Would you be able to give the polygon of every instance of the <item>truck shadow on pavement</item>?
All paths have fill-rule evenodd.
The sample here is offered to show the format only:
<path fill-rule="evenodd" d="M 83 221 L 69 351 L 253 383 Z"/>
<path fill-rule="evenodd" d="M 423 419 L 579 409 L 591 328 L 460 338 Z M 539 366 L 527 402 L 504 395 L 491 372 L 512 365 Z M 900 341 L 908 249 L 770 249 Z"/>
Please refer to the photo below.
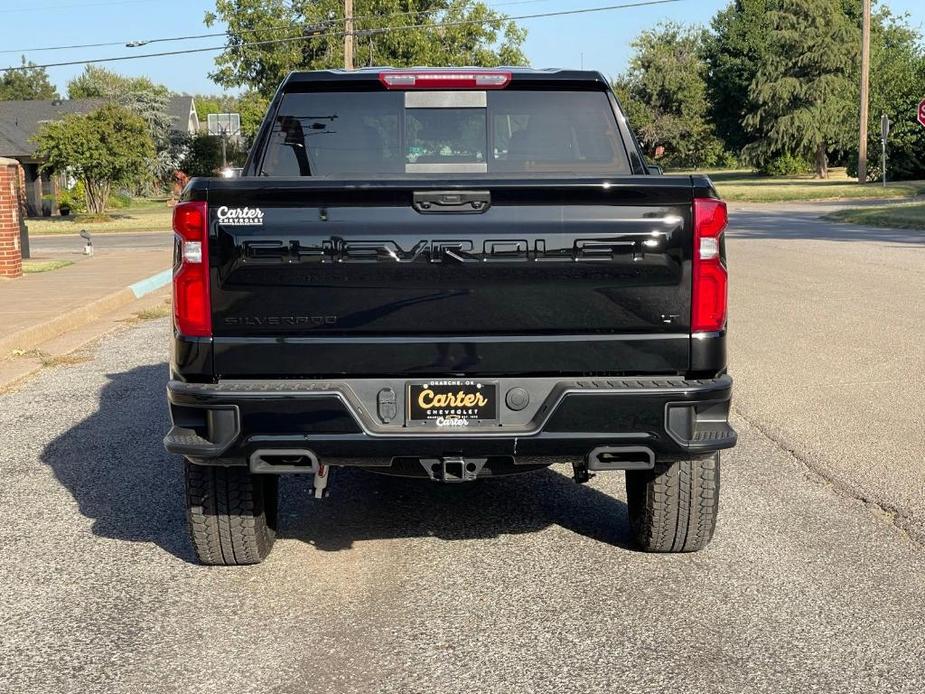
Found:
<path fill-rule="evenodd" d="M 535 532 L 556 524 L 597 541 L 630 548 L 626 504 L 589 486 L 577 484 L 552 469 L 506 478 L 456 485 L 439 485 L 427 480 L 394 478 L 358 470 L 338 469 L 332 479 L 332 496 L 322 501 L 312 500 L 308 478 L 284 476 L 280 484 L 281 502 L 278 536 L 302 540 L 323 551 L 349 550 L 355 541 L 433 536 L 448 541 Z M 97 536 L 125 541 L 154 543 L 181 560 L 196 563 L 187 538 L 181 460 L 164 452 L 161 441 L 169 425 L 165 396 L 168 368 L 160 363 L 108 375 L 109 381 L 102 389 L 97 411 L 47 444 L 40 457 L 74 498 L 82 515 L 93 520 L 92 530 Z"/>
<path fill-rule="evenodd" d="M 101 391 L 97 411 L 53 440 L 43 449 L 40 460 L 51 467 L 57 479 L 71 493 L 84 517 L 93 519 L 93 533 L 102 537 L 139 542 L 153 542 L 175 556 L 187 561 L 194 561 L 195 557 L 186 537 L 183 497 L 182 468 L 179 460 L 167 454 L 161 443 L 169 424 L 165 398 L 168 370 L 165 362 L 107 375 L 109 380 Z"/>
<path fill-rule="evenodd" d="M 403 479 L 360 470 L 337 469 L 332 477 L 332 496 L 322 501 L 312 501 L 309 479 L 289 476 L 281 483 L 279 537 L 299 539 L 324 552 L 350 549 L 355 541 L 417 537 L 433 537 L 447 541 L 493 538 L 503 535 L 537 532 L 550 526 L 557 525 L 594 540 L 627 549 L 631 547 L 625 503 L 586 485 L 580 485 L 550 467 L 539 471 L 503 478 L 481 480 L 471 483 L 444 485 L 421 479 Z"/>

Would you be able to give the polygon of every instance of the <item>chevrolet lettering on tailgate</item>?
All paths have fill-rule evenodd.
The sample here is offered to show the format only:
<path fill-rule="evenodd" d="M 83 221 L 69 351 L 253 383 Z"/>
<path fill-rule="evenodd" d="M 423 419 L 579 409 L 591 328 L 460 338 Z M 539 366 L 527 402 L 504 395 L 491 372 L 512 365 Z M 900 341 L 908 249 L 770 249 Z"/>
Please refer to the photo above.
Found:
<path fill-rule="evenodd" d="M 604 261 L 612 260 L 615 255 L 630 252 L 654 252 L 665 245 L 668 232 L 655 231 L 632 235 L 584 239 L 576 239 L 566 247 L 560 247 L 543 239 L 529 241 L 522 239 L 495 239 L 483 241 L 461 240 L 422 240 L 406 249 L 397 241 L 362 240 L 348 241 L 332 237 L 317 244 L 294 240 L 287 243 L 262 240 L 246 240 L 242 242 L 247 260 L 266 260 L 274 262 L 284 259 L 291 262 L 365 262 L 410 263 L 421 261 L 436 263 L 444 262 L 473 263 L 496 260 L 549 262 Z"/>

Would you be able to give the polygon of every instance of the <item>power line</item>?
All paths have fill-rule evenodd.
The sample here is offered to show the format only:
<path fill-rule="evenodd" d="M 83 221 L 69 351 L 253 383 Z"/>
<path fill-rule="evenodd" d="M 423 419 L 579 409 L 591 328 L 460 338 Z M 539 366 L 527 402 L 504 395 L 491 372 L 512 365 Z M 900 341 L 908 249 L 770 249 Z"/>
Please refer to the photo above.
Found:
<path fill-rule="evenodd" d="M 227 36 L 229 32 L 218 32 L 206 34 L 158 38 L 143 40 L 134 40 L 79 44 L 30 48 L 8 49 L 0 50 L 0 54 L 23 54 L 85 48 L 120 46 L 132 47 L 131 44 L 142 45 L 154 43 L 180 41 L 214 37 Z M 259 30 L 246 30 L 241 33 L 253 33 Z M 296 28 L 289 24 L 288 28 Z"/>
<path fill-rule="evenodd" d="M 490 19 L 461 20 L 436 24 L 426 24 L 391 26 L 355 31 L 354 34 L 363 36 L 400 31 L 426 29 L 437 29 L 449 27 L 484 24 L 498 24 L 509 21 L 594 13 L 614 10 L 677 3 L 685 0 L 649 0 L 641 2 L 531 14 L 516 16 L 506 16 Z M 217 46 L 111 57 L 86 60 L 67 61 L 37 65 L 0 68 L 0 72 L 8 72 L 21 70 L 112 62 L 226 50 L 232 46 L 227 45 Z M 298 36 L 249 42 L 243 42 L 236 47 L 242 48 L 276 44 L 309 39 L 317 35 L 303 34 Z M 324 36 L 338 37 L 345 35 L 349 32 L 338 31 L 334 32 L 324 32 Z"/>
<path fill-rule="evenodd" d="M 133 47 L 156 43 L 183 41 L 227 36 L 229 31 L 148 39 L 78 44 L 29 48 L 6 49 L 0 50 L 0 54 L 19 54 L 99 47 L 122 46 Z M 374 15 L 357 16 L 353 17 L 354 21 L 363 21 L 369 19 L 378 19 L 411 15 L 424 15 L 439 11 L 442 8 L 431 8 L 424 10 L 417 10 Z M 237 32 L 250 34 L 279 29 L 299 29 L 297 25 L 287 23 L 251 29 L 242 29 Z M 551 0 L 510 0 L 489 5 L 489 9 L 505 6 L 531 4 L 553 1 Z M 333 18 L 324 21 L 328 23 L 343 23 L 345 18 Z"/>
<path fill-rule="evenodd" d="M 585 14 L 622 9 L 676 3 L 685 0 L 649 0 L 641 2 L 598 7 L 538 13 L 516 16 L 504 16 L 494 19 L 462 20 L 426 25 L 412 25 L 385 27 L 355 31 L 359 35 L 365 35 L 420 28 L 438 29 L 444 27 L 461 26 L 479 24 L 499 24 L 507 21 L 545 18 L 559 16 Z"/>
<path fill-rule="evenodd" d="M 42 6 L 35 6 L 15 8 L 8 8 L 0 9 L 0 13 L 13 13 L 37 11 L 62 10 L 71 9 L 83 9 L 87 7 L 93 7 L 123 5 L 138 4 L 163 1 L 161 0 L 102 0 L 95 2 L 88 2 L 61 4 Z"/>
<path fill-rule="evenodd" d="M 30 48 L 8 49 L 0 50 L 0 54 L 26 53 L 30 53 L 71 49 L 117 46 L 125 45 L 126 42 L 114 41 L 116 42 L 106 42 L 68 45 L 45 47 Z"/>

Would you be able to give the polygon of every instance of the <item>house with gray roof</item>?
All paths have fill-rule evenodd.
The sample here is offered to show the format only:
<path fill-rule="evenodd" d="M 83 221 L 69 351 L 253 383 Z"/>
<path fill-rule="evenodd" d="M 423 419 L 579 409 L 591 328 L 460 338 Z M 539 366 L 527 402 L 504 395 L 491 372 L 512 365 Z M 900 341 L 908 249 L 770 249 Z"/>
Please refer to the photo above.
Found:
<path fill-rule="evenodd" d="M 192 135 L 196 133 L 200 130 L 200 123 L 197 112 L 194 97 L 186 95 L 176 95 L 169 98 L 167 110 L 173 122 L 174 131 Z"/>
<path fill-rule="evenodd" d="M 43 199 L 45 195 L 56 195 L 59 183 L 56 177 L 40 169 L 45 162 L 36 154 L 33 139 L 42 123 L 57 120 L 71 113 L 85 114 L 99 107 L 105 102 L 101 99 L 80 99 L 76 100 L 52 100 L 0 101 L 0 156 L 15 159 L 23 166 L 26 180 L 27 204 L 30 215 L 49 215 L 56 211 L 52 200 Z M 168 102 L 168 112 L 173 121 L 175 132 L 194 135 L 199 129 L 199 121 L 193 96 L 171 96 Z"/>

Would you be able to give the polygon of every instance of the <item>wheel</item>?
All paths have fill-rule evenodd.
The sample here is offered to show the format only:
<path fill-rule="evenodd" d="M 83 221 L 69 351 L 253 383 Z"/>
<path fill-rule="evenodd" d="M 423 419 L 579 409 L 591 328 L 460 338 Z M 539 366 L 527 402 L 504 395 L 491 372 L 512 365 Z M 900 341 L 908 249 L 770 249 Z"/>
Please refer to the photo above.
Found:
<path fill-rule="evenodd" d="M 720 483 L 720 455 L 717 453 L 709 457 L 659 464 L 652 470 L 626 472 L 628 512 L 632 533 L 636 542 L 643 550 L 653 552 L 689 552 L 701 550 L 710 542 L 714 532 L 718 510 Z"/>
<path fill-rule="evenodd" d="M 255 475 L 244 467 L 201 466 L 185 461 L 187 520 L 193 547 L 200 561 L 208 565 L 243 565 L 259 563 L 267 557 L 274 541 L 277 517 L 278 479 L 275 475 Z"/>

